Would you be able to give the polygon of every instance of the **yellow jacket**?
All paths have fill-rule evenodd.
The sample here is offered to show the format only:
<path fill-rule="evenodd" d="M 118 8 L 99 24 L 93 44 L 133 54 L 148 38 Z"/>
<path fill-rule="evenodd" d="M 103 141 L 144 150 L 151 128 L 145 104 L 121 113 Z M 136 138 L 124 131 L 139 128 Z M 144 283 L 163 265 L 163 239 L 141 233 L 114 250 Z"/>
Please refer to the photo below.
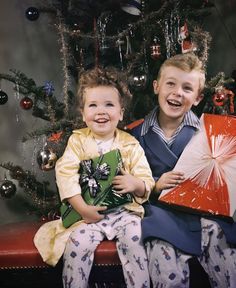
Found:
<path fill-rule="evenodd" d="M 68 198 L 81 193 L 81 189 L 79 183 L 79 175 L 78 173 L 80 161 L 94 158 L 99 156 L 96 142 L 90 129 L 86 128 L 74 130 L 68 141 L 67 146 L 63 155 L 56 163 L 56 180 L 61 200 Z M 138 141 L 132 136 L 126 132 L 116 129 L 115 138 L 111 148 L 111 150 L 116 149 L 120 150 L 125 170 L 127 172 L 144 181 L 146 188 L 146 194 L 141 198 L 135 196 L 135 200 L 131 203 L 125 206 L 125 208 L 134 212 L 141 216 L 142 218 L 144 210 L 141 204 L 147 200 L 155 184 L 151 171 L 143 150 Z M 61 219 L 53 221 L 43 224 L 36 234 L 34 240 L 36 246 L 44 261 L 53 266 L 58 262 L 64 251 L 66 243 L 70 234 L 82 221 L 77 222 L 70 227 L 65 229 L 62 224 Z"/>

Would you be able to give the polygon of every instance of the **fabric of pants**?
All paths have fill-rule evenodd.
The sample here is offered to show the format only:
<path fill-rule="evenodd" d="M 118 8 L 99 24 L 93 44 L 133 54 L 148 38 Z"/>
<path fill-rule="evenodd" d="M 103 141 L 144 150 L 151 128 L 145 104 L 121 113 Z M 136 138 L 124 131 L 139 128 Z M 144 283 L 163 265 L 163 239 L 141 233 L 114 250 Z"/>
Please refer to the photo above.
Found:
<path fill-rule="evenodd" d="M 226 288 L 236 288 L 236 247 L 227 243 L 222 230 L 216 222 L 203 218 L 201 219 L 202 233 L 201 248 L 202 252 L 198 259 L 200 263 L 208 274 L 211 287 Z M 193 256 L 176 249 L 170 243 L 157 239 L 155 239 L 146 243 L 147 254 L 149 261 L 149 271 L 153 286 L 153 288 L 189 288 L 189 271 L 188 260 L 193 257 Z"/>
<path fill-rule="evenodd" d="M 235 288 L 236 286 L 236 246 L 228 244 L 222 230 L 218 224 L 214 221 L 203 218 L 201 219 L 202 233 L 202 253 L 200 257 L 199 256 L 199 261 L 209 276 L 209 278 L 212 287 L 224 288 L 228 287 Z"/>
<path fill-rule="evenodd" d="M 147 259 L 146 253 L 141 241 L 141 221 L 140 217 L 124 209 L 106 215 L 104 219 L 94 224 L 89 224 L 83 223 L 72 232 L 67 243 L 63 258 L 63 282 L 64 288 L 85 288 L 88 286 L 88 282 L 94 258 L 94 252 L 99 243 L 105 238 L 109 240 L 116 239 L 116 243 L 117 249 L 122 265 L 124 277 L 127 287 L 138 288 L 149 288 L 150 284 Z"/>

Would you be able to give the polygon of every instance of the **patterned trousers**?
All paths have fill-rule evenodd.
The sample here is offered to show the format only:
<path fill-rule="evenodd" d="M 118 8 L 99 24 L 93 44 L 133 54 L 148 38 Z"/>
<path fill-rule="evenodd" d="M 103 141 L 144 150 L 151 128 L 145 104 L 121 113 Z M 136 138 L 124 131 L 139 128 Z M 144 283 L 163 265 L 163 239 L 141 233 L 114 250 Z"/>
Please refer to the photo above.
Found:
<path fill-rule="evenodd" d="M 198 259 L 198 260 L 208 275 L 211 287 L 226 288 L 236 288 L 236 247 L 228 244 L 222 231 L 222 230 L 216 222 L 203 218 L 201 219 L 202 231 L 202 235 L 201 246 L 202 252 Z M 161 240 L 156 239 L 146 244 L 149 263 L 149 270 L 151 279 L 153 284 L 153 288 L 185 288 L 189 287 L 189 271 L 188 260 L 194 256 L 186 254 L 179 250 L 174 248 L 171 244 Z"/>
<path fill-rule="evenodd" d="M 87 288 L 89 276 L 92 267 L 94 256 L 94 252 L 99 243 L 105 238 L 109 240 L 116 239 L 116 243 L 117 249 L 122 265 L 124 277 L 127 287 L 134 288 L 150 288 L 150 283 L 148 269 L 147 257 L 144 247 L 141 242 L 141 221 L 140 217 L 126 210 L 123 209 L 116 212 L 106 215 L 104 219 L 94 224 L 87 224 L 83 223 L 72 232 L 67 243 L 63 258 L 64 262 L 63 269 L 63 282 L 64 288 Z"/>

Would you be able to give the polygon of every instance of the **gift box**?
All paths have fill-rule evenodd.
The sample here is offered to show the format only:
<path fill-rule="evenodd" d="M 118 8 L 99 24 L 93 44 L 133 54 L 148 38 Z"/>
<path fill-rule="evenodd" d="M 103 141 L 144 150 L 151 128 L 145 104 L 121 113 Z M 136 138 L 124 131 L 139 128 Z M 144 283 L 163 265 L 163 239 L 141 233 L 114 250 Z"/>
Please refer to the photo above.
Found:
<path fill-rule="evenodd" d="M 85 202 L 90 205 L 99 206 L 107 206 L 107 210 L 103 211 L 103 213 L 109 213 L 114 209 L 118 207 L 132 202 L 132 197 L 130 193 L 124 194 L 120 194 L 115 191 L 112 186 L 112 181 L 115 176 L 119 174 L 123 164 L 121 156 L 119 149 L 115 149 L 100 156 L 93 159 L 84 160 L 80 162 L 79 176 L 79 183 L 81 187 L 81 194 Z M 81 215 L 73 209 L 73 207 L 67 202 L 63 202 L 60 208 L 63 225 L 66 228 L 70 226 L 74 223 L 82 219 Z"/>
<path fill-rule="evenodd" d="M 235 220 L 236 210 L 236 117 L 232 116 L 207 114 L 203 114 L 201 118 L 201 130 L 193 137 L 185 148 L 174 169 L 175 171 L 179 171 L 184 173 L 185 178 L 184 182 L 171 189 L 163 190 L 159 199 L 161 202 L 181 208 L 185 208 L 189 211 L 221 216 Z"/>

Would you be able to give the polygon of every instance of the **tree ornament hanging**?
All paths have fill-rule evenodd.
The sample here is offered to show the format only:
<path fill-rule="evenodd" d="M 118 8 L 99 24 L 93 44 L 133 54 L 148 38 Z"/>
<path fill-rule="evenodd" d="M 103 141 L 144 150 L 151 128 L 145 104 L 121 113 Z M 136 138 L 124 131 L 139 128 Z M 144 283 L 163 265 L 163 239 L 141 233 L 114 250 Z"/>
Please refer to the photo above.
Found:
<path fill-rule="evenodd" d="M 21 108 L 25 109 L 23 110 L 28 110 L 32 108 L 33 104 L 33 103 L 32 99 L 26 96 L 25 97 L 21 99 L 20 104 Z"/>
<path fill-rule="evenodd" d="M 213 94 L 212 99 L 215 106 L 222 106 L 224 105 L 226 100 L 227 100 L 226 97 L 225 93 L 223 92 L 223 88 L 222 88 L 220 89 L 219 89 Z"/>
<path fill-rule="evenodd" d="M 132 50 L 131 39 L 133 33 L 132 28 L 131 24 L 130 26 L 129 24 L 129 35 L 124 36 L 126 37 L 126 50 L 124 56 L 124 58 L 128 60 L 132 58 L 133 56 Z"/>
<path fill-rule="evenodd" d="M 139 16 L 141 13 L 142 6 L 141 4 L 141 0 L 128 0 L 127 3 L 122 6 L 121 5 L 121 9 L 127 13 L 135 16 Z"/>
<path fill-rule="evenodd" d="M 153 60 L 156 60 L 160 58 L 161 54 L 161 48 L 160 41 L 158 37 L 159 36 L 155 36 L 154 35 L 153 40 L 150 46 L 150 55 Z"/>
<path fill-rule="evenodd" d="M 55 91 L 55 89 L 53 85 L 52 81 L 46 81 L 44 86 L 43 89 L 47 97 L 48 96 L 52 96 L 54 91 Z"/>
<path fill-rule="evenodd" d="M 145 89 L 147 85 L 148 81 L 148 71 L 145 64 L 141 64 L 137 66 L 136 65 L 134 66 L 128 79 L 128 82 L 131 88 L 136 91 L 141 91 Z"/>
<path fill-rule="evenodd" d="M 97 20 L 97 25 L 96 23 L 98 34 L 99 32 L 99 50 L 102 55 L 106 54 L 107 50 L 108 50 L 114 47 L 115 45 L 114 41 L 108 40 L 107 35 L 108 37 L 109 31 L 109 25 L 111 25 L 112 15 L 113 14 L 109 11 L 106 11 L 101 14 Z"/>
<path fill-rule="evenodd" d="M 0 105 L 4 105 L 8 100 L 8 96 L 5 92 L 0 89 Z"/>
<path fill-rule="evenodd" d="M 7 198 L 8 199 L 12 197 L 16 194 L 16 186 L 12 181 L 5 179 L 1 185 L 0 188 L 0 193 L 3 198 Z"/>
<path fill-rule="evenodd" d="M 38 151 L 37 156 L 37 162 L 41 170 L 46 171 L 48 171 L 54 169 L 57 159 L 58 158 L 56 154 L 53 150 L 52 148 L 43 148 L 43 149 Z"/>
<path fill-rule="evenodd" d="M 212 95 L 213 109 L 213 114 L 217 114 L 226 115 L 234 114 L 234 99 L 235 93 L 232 91 L 223 87 L 217 87 L 214 94 Z"/>
<path fill-rule="evenodd" d="M 39 18 L 40 12 L 39 14 L 39 9 L 38 9 L 35 7 L 30 7 L 26 9 L 25 14 L 26 18 L 31 21 L 35 21 Z"/>
<path fill-rule="evenodd" d="M 180 27 L 178 38 L 178 41 L 181 46 L 181 49 L 182 53 L 186 53 L 196 51 L 197 49 L 196 44 L 192 41 L 187 25 L 186 21 L 183 26 Z"/>

